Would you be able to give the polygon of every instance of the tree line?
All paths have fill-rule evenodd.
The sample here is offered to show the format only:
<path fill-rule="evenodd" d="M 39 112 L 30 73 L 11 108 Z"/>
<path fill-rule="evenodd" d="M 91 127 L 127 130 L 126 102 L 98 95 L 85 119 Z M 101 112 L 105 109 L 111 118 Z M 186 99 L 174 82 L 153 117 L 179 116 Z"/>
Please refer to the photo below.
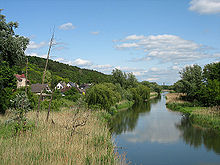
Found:
<path fill-rule="evenodd" d="M 184 93 L 186 94 L 185 99 L 189 101 L 192 101 L 202 106 L 215 106 L 220 105 L 220 62 L 216 62 L 205 65 L 203 69 L 202 68 L 202 67 L 196 64 L 191 66 L 186 66 L 181 72 L 180 70 L 180 75 L 181 79 L 175 83 L 174 83 L 173 87 L 176 92 Z"/>

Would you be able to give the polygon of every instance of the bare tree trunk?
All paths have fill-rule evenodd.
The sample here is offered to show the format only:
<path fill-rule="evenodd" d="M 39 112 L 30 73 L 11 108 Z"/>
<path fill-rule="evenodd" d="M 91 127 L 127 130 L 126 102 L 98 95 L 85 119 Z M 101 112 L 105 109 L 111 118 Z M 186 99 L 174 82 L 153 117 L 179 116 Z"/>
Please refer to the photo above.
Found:
<path fill-rule="evenodd" d="M 27 60 L 26 65 L 26 75 L 25 88 L 25 92 L 27 96 L 27 85 L 28 71 L 28 58 L 26 57 Z"/>
<path fill-rule="evenodd" d="M 44 85 L 45 77 L 47 69 L 48 62 L 51 49 L 52 45 L 53 45 L 54 33 L 53 31 L 53 33 L 50 41 L 49 50 L 48 51 L 47 58 L 44 71 L 42 79 L 42 87 Z M 37 119 L 39 118 L 39 113 L 40 105 L 42 97 L 43 87 L 41 90 L 40 96 L 38 102 L 38 107 L 36 115 Z"/>
<path fill-rule="evenodd" d="M 46 122 L 48 122 L 50 111 L 52 101 L 53 97 L 53 92 L 52 90 L 51 98 L 49 104 L 48 111 L 46 119 Z"/>

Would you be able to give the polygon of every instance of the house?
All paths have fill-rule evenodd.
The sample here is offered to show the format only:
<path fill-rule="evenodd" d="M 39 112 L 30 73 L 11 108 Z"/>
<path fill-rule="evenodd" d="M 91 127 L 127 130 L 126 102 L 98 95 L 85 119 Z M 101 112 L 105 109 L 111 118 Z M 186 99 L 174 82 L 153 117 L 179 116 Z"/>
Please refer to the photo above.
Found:
<path fill-rule="evenodd" d="M 81 85 L 80 85 L 79 89 L 80 87 L 80 89 L 85 91 L 86 90 L 91 87 L 92 84 L 83 84 Z"/>
<path fill-rule="evenodd" d="M 38 84 L 32 84 L 31 87 L 31 92 L 39 94 L 41 93 L 41 90 L 45 90 L 47 92 L 51 93 L 52 92 L 49 87 L 48 84 L 42 84 L 36 83 Z"/>
<path fill-rule="evenodd" d="M 61 93 L 64 93 L 71 89 L 72 88 L 67 86 L 61 89 Z"/>
<path fill-rule="evenodd" d="M 15 74 L 15 76 L 17 80 L 17 88 L 25 87 L 26 86 L 26 78 L 24 74 L 18 75 L 20 74 Z M 28 83 L 30 81 L 28 80 L 27 80 Z"/>
<path fill-rule="evenodd" d="M 93 85 L 91 84 L 83 84 L 78 87 L 77 88 L 78 91 L 83 94 L 84 93 L 85 94 L 87 89 L 91 87 Z"/>
<path fill-rule="evenodd" d="M 58 90 L 65 88 L 67 86 L 65 82 L 60 82 L 56 85 L 55 89 L 60 89 Z"/>
<path fill-rule="evenodd" d="M 70 81 L 67 85 L 67 87 L 79 87 L 79 85 L 75 83 L 71 82 Z"/>

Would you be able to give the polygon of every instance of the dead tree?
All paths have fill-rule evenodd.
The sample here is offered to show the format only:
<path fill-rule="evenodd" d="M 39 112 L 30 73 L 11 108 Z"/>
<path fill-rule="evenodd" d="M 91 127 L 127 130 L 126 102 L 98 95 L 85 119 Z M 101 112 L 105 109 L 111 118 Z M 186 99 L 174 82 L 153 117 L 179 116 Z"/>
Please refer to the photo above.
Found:
<path fill-rule="evenodd" d="M 74 133 L 76 128 L 80 126 L 85 126 L 89 116 L 88 114 L 83 118 L 85 119 L 81 121 L 83 122 L 79 122 L 79 120 L 80 119 L 76 118 L 76 113 L 73 118 L 73 123 L 71 132 L 71 136 L 73 136 Z"/>
<path fill-rule="evenodd" d="M 45 89 L 43 87 L 45 79 L 46 71 L 47 71 L 47 67 L 49 59 L 51 48 L 53 44 L 54 36 L 54 31 L 53 33 L 50 41 L 49 48 L 46 61 L 45 67 L 42 79 L 42 88 L 40 94 L 40 96 L 38 102 L 38 107 L 36 115 L 37 119 L 39 118 L 39 113 L 40 105 L 42 98 L 43 89 Z"/>
<path fill-rule="evenodd" d="M 27 96 L 27 85 L 28 71 L 28 58 L 26 57 L 27 62 L 26 63 L 26 74 L 25 87 L 25 92 Z"/>
<path fill-rule="evenodd" d="M 49 104 L 48 111 L 46 119 L 47 123 L 48 121 L 50 112 L 52 100 L 53 98 L 53 91 L 52 89 L 51 98 Z"/>

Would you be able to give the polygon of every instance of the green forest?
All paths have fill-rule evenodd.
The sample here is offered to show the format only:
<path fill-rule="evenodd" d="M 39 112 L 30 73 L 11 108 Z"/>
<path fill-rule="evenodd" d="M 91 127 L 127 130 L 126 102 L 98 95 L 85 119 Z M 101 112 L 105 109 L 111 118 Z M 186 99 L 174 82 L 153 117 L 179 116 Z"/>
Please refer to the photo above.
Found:
<path fill-rule="evenodd" d="M 78 67 L 69 65 L 67 64 L 60 63 L 49 59 L 47 72 L 50 72 L 46 75 L 48 75 L 48 79 L 50 79 L 50 82 L 52 87 L 56 86 L 58 82 L 63 81 L 67 83 L 70 82 L 75 82 L 79 85 L 85 83 L 98 83 L 109 82 L 111 78 L 111 76 L 110 75 L 106 75 L 97 71 L 85 69 L 82 69 Z M 38 57 L 32 56 L 27 56 L 29 63 L 28 69 L 29 75 L 28 79 L 29 79 L 31 83 L 41 83 L 42 79 L 42 74 L 45 66 L 46 60 L 46 59 Z M 25 67 L 24 65 L 22 70 L 23 72 L 25 71 Z"/>

